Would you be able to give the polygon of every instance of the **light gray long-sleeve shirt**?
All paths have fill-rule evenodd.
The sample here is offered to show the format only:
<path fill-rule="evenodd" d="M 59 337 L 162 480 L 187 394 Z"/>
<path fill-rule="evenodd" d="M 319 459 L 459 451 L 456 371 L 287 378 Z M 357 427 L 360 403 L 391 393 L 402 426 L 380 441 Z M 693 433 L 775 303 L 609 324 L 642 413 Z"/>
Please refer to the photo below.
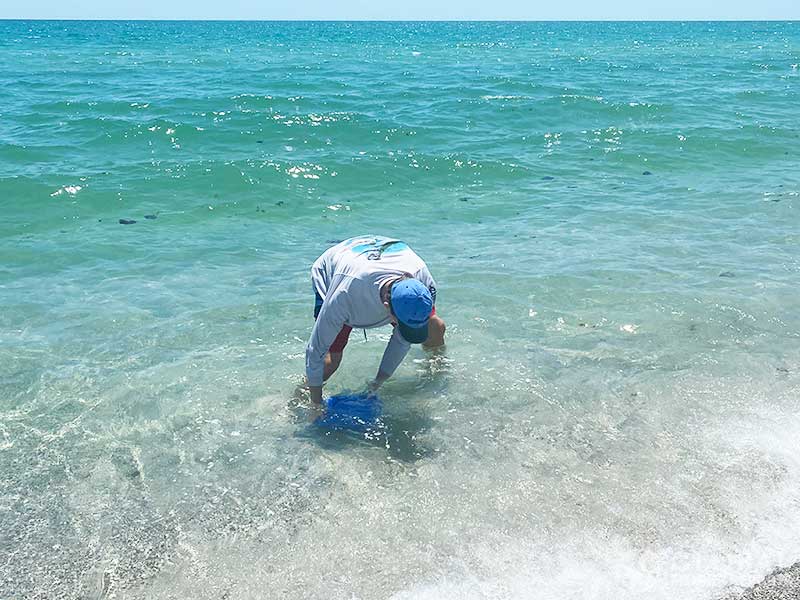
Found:
<path fill-rule="evenodd" d="M 368 329 L 390 324 L 390 317 L 380 297 L 380 288 L 388 281 L 405 275 L 417 279 L 430 290 L 434 303 L 436 298 L 436 284 L 423 260 L 402 241 L 387 237 L 366 235 L 348 239 L 329 249 L 316 260 L 312 268 L 312 280 L 315 290 L 324 300 L 306 349 L 306 370 L 309 386 L 321 386 L 323 382 L 324 358 L 344 324 L 359 329 Z M 410 345 L 395 328 L 383 356 L 379 369 L 388 376 L 394 372 L 409 350 Z"/>

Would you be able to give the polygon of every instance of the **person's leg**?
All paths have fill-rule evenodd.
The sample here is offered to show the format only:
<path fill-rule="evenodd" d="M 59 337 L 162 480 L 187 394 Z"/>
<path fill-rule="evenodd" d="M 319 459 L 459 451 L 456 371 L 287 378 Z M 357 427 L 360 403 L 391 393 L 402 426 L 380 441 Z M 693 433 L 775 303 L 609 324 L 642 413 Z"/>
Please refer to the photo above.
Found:
<path fill-rule="evenodd" d="M 345 324 L 335 339 L 324 359 L 324 367 L 323 380 L 326 381 L 340 366 L 343 355 L 343 350 L 349 340 L 349 336 L 352 328 Z M 315 289 L 315 299 L 314 318 L 316 319 L 321 311 L 324 300 Z"/>
<path fill-rule="evenodd" d="M 324 381 L 327 381 L 330 376 L 337 370 L 340 365 L 343 356 L 343 352 L 330 352 L 325 355 L 324 376 Z"/>
<path fill-rule="evenodd" d="M 424 342 L 423 347 L 429 350 L 443 346 L 446 327 L 445 323 L 439 316 L 434 313 L 429 319 L 428 328 L 428 339 Z"/>
<path fill-rule="evenodd" d="M 343 355 L 343 351 L 348 342 L 352 329 L 349 325 L 344 325 L 334 341 L 325 357 L 325 361 L 323 378 L 326 380 L 336 371 L 341 363 Z"/>

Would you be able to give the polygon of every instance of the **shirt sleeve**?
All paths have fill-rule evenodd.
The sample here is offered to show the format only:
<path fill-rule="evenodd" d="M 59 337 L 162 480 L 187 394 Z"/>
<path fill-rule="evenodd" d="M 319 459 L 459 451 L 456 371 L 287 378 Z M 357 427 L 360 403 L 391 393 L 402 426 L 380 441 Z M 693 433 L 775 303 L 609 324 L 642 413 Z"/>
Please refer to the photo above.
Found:
<path fill-rule="evenodd" d="M 436 304 L 436 300 L 437 292 L 436 283 L 429 271 L 427 267 L 428 266 L 424 266 L 416 273 L 415 278 L 428 288 L 431 294 L 432 300 L 434 305 Z"/>
<path fill-rule="evenodd" d="M 306 348 L 306 373 L 309 386 L 319 386 L 323 385 L 324 369 L 324 357 L 348 319 L 347 298 L 346 293 L 338 293 L 326 298 L 316 321 Z"/>
<path fill-rule="evenodd" d="M 329 273 L 329 266 L 326 252 L 315 261 L 311 270 L 312 281 L 315 291 L 323 298 L 327 295 L 328 287 L 328 283 L 330 278 Z"/>
<path fill-rule="evenodd" d="M 389 376 L 391 376 L 409 351 L 411 344 L 404 339 L 400 334 L 399 329 L 395 326 L 394 331 L 386 348 L 380 365 L 379 370 Z"/>

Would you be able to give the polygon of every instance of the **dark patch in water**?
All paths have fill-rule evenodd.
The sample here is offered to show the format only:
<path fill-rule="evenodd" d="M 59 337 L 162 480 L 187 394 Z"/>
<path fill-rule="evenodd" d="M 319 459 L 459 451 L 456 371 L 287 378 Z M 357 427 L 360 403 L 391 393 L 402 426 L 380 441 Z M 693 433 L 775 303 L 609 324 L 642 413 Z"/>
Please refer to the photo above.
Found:
<path fill-rule="evenodd" d="M 333 239 L 329 239 L 331 240 L 326 240 L 326 243 L 333 244 L 337 244 L 342 242 L 344 240 Z"/>
<path fill-rule="evenodd" d="M 119 219 L 119 224 L 127 225 L 134 224 L 138 221 L 131 219 Z"/>
<path fill-rule="evenodd" d="M 257 140 L 256 143 L 261 144 L 263 144 L 263 140 Z"/>
<path fill-rule="evenodd" d="M 550 181 L 556 179 L 552 176 L 543 176 L 541 179 L 541 180 L 546 181 Z"/>
<path fill-rule="evenodd" d="M 648 171 L 645 171 L 641 174 L 647 176 L 652 175 L 652 172 Z"/>
<path fill-rule="evenodd" d="M 724 271 L 719 274 L 719 277 L 730 278 L 736 277 L 735 276 L 735 274 L 733 272 L 729 271 Z"/>
<path fill-rule="evenodd" d="M 284 201 L 279 201 L 274 204 L 277 206 L 282 206 L 284 205 Z"/>
<path fill-rule="evenodd" d="M 469 200 L 469 198 L 467 197 L 463 197 L 459 198 L 459 201 L 464 202 L 468 202 Z"/>
<path fill-rule="evenodd" d="M 149 215 L 144 215 L 144 218 L 149 220 L 153 220 L 157 219 L 157 215 L 155 214 L 147 214 Z"/>

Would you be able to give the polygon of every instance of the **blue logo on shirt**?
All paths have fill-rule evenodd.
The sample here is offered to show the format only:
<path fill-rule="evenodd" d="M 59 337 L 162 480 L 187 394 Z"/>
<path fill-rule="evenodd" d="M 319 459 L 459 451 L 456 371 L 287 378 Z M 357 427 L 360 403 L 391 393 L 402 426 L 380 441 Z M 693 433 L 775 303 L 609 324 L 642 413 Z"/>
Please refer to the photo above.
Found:
<path fill-rule="evenodd" d="M 380 260 L 383 254 L 389 254 L 398 253 L 408 249 L 408 245 L 404 242 L 382 237 L 374 238 L 355 238 L 349 242 L 356 244 L 350 249 L 357 254 L 362 254 L 367 253 L 367 260 Z"/>

